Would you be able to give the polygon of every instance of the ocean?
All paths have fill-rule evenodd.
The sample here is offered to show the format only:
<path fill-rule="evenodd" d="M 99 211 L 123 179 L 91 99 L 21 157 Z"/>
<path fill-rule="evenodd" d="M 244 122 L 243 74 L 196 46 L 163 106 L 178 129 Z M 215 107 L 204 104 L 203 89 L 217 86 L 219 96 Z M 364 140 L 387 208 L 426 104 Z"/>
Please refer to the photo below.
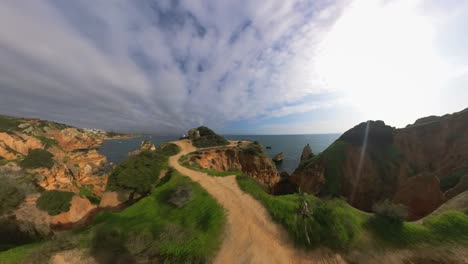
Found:
<path fill-rule="evenodd" d="M 281 163 L 277 164 L 278 171 L 285 171 L 291 174 L 299 164 L 302 151 L 305 145 L 310 144 L 314 154 L 321 152 L 334 142 L 341 134 L 310 134 L 306 135 L 223 135 L 227 140 L 246 140 L 257 141 L 265 147 L 272 147 L 266 150 L 271 157 L 280 152 L 284 152 L 284 159 Z M 150 140 L 157 146 L 168 141 L 177 140 L 178 136 L 143 136 L 138 138 L 126 139 L 118 139 L 106 140 L 99 149 L 99 152 L 107 157 L 110 162 L 118 163 L 128 158 L 128 152 L 140 148 L 140 142 L 144 140 Z"/>

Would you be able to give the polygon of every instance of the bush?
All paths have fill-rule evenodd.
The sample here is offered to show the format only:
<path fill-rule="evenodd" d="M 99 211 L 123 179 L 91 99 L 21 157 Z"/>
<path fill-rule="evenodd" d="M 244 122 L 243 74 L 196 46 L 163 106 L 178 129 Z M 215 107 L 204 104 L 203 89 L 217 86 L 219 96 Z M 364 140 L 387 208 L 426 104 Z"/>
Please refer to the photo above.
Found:
<path fill-rule="evenodd" d="M 44 146 L 45 149 L 47 149 L 54 146 L 58 147 L 59 145 L 58 141 L 55 139 L 48 138 L 41 136 L 36 136 L 36 138 L 40 140 Z"/>
<path fill-rule="evenodd" d="M 167 168 L 168 156 L 162 154 L 158 151 L 154 152 L 150 151 L 143 151 L 139 154 L 131 157 L 127 160 L 119 164 L 110 176 L 108 180 L 107 189 L 113 191 L 127 191 L 131 193 L 129 199 L 132 200 L 135 194 L 138 194 L 144 196 L 148 195 L 157 183 L 161 169 Z"/>
<path fill-rule="evenodd" d="M 36 202 L 36 207 L 40 209 L 48 212 L 48 214 L 52 216 L 60 214 L 60 213 L 69 211 L 71 205 L 70 203 L 74 194 L 73 192 L 69 192 L 54 190 L 44 191 Z"/>
<path fill-rule="evenodd" d="M 298 246 L 309 248 L 321 245 L 323 245 L 333 248 L 347 248 L 354 242 L 360 232 L 365 217 L 357 210 L 346 204 L 346 202 L 337 199 L 325 201 L 321 201 L 311 195 L 306 195 L 302 199 L 299 194 L 295 194 L 278 196 L 273 196 L 269 194 L 256 182 L 252 178 L 244 176 L 237 176 L 236 179 L 239 186 L 243 191 L 251 195 L 261 203 L 269 213 L 274 221 L 282 225 L 288 232 Z M 312 213 L 311 217 L 304 218 L 298 215 L 298 211 L 300 203 L 304 198 L 311 208 Z M 307 237 L 311 240 L 309 244 Z"/>
<path fill-rule="evenodd" d="M 90 185 L 86 185 L 81 187 L 79 191 L 79 195 L 86 197 L 91 203 L 98 205 L 100 204 L 101 198 L 93 192 L 94 187 L 91 183 Z"/>
<path fill-rule="evenodd" d="M 192 143 L 195 147 L 200 148 L 212 147 L 219 146 L 228 145 L 229 143 L 225 138 L 217 134 L 213 131 L 206 127 L 202 126 L 197 128 L 200 134 L 200 137 L 196 139 L 192 139 Z"/>
<path fill-rule="evenodd" d="M 113 255 L 128 256 L 128 252 L 142 263 L 207 263 L 214 256 L 222 242 L 223 229 L 225 221 L 224 209 L 197 183 L 192 182 L 188 177 L 182 176 L 176 171 L 170 171 L 165 178 L 164 183 L 155 188 L 152 194 L 143 198 L 120 212 L 105 212 L 98 214 L 94 221 L 95 227 L 94 237 L 92 242 L 93 254 L 100 256 Z M 179 207 L 174 206 L 168 201 L 179 188 L 189 186 L 192 191 L 191 199 Z"/>
<path fill-rule="evenodd" d="M 341 208 L 332 203 L 319 202 L 313 211 L 313 218 L 317 224 L 315 226 L 315 230 L 312 230 L 312 233 L 317 232 L 318 234 L 318 242 L 331 248 L 344 249 L 349 247 L 355 240 L 358 236 L 360 229 L 359 219 L 354 215 L 348 211 Z"/>
<path fill-rule="evenodd" d="M 2 215 L 9 212 L 14 209 L 18 207 L 19 204 L 23 201 L 25 197 L 25 193 L 20 189 L 12 182 L 7 179 L 2 177 L 0 180 L 1 184 L 0 185 L 0 215 Z"/>
<path fill-rule="evenodd" d="M 389 201 L 389 200 L 382 201 L 384 202 L 374 204 L 373 209 L 374 212 L 377 217 L 382 217 L 387 219 L 391 222 L 397 223 L 395 224 L 401 223 L 406 219 L 408 215 L 408 211 L 406 206 L 400 204 L 396 204 Z"/>
<path fill-rule="evenodd" d="M 178 154 L 180 151 L 180 147 L 175 144 L 171 143 L 167 143 L 162 145 L 158 151 L 162 154 L 168 156 L 172 156 Z"/>
<path fill-rule="evenodd" d="M 20 124 L 20 119 L 15 118 L 6 116 L 1 116 L 0 114 L 0 132 L 6 132 L 16 130 L 18 125 Z"/>
<path fill-rule="evenodd" d="M 52 160 L 53 155 L 49 152 L 43 149 L 34 149 L 29 152 L 29 153 L 20 164 L 21 167 L 30 169 L 41 168 L 41 167 L 50 169 L 54 164 L 53 159 Z"/>
<path fill-rule="evenodd" d="M 258 144 L 258 142 L 255 142 L 251 143 L 242 149 L 243 152 L 252 155 L 254 155 L 263 157 L 268 156 L 265 150 L 262 145 Z"/>

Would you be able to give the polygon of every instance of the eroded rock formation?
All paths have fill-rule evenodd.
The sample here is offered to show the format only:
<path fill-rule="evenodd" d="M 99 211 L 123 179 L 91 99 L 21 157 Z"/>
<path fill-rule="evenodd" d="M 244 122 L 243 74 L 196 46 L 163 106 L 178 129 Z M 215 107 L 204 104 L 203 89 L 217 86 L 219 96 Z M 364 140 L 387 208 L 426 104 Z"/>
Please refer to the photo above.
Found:
<path fill-rule="evenodd" d="M 403 204 L 409 207 L 410 219 L 417 219 L 429 213 L 440 205 L 446 200 L 468 189 L 464 175 L 468 173 L 468 110 L 441 117 L 430 117 L 420 119 L 413 124 L 401 129 L 396 129 L 386 125 L 381 121 L 371 121 L 362 123 L 346 132 L 333 144 L 322 153 L 314 157 L 305 158 L 290 178 L 305 191 L 319 195 L 328 195 L 343 196 L 354 206 L 362 210 L 371 211 L 373 204 L 384 199 L 390 199 Z"/>
<path fill-rule="evenodd" d="M 249 142 L 244 142 L 235 146 L 224 147 L 202 150 L 189 155 L 188 157 L 188 161 L 202 168 L 220 171 L 230 171 L 234 170 L 241 171 L 247 175 L 255 179 L 260 183 L 267 186 L 272 187 L 279 181 L 280 177 L 278 172 L 274 164 L 260 145 Z"/>

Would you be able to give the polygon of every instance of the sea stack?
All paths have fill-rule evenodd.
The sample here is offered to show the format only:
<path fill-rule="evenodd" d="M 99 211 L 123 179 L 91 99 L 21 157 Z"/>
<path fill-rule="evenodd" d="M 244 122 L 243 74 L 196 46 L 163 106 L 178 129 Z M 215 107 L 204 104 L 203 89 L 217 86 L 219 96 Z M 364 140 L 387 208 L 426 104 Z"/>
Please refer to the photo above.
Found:
<path fill-rule="evenodd" d="M 308 159 L 314 156 L 314 155 L 311 148 L 309 144 L 307 144 L 303 149 L 300 160 L 303 161 Z"/>
<path fill-rule="evenodd" d="M 284 158 L 284 154 L 285 153 L 281 152 L 277 154 L 271 159 L 275 162 L 282 162 Z"/>

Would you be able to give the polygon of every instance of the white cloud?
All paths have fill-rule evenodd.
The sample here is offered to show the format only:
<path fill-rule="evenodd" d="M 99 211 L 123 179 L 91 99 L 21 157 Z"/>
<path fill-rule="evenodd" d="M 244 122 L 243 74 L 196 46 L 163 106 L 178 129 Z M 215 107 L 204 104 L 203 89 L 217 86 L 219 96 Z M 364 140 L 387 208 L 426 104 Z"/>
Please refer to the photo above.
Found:
<path fill-rule="evenodd" d="M 18 1 L 5 1 L 0 4 L 0 84 L 2 95 L 0 99 L 0 111 L 8 114 L 33 115 L 79 125 L 169 133 L 201 124 L 218 126 L 228 121 L 268 115 L 272 109 L 289 114 L 315 108 L 319 105 L 289 107 L 306 96 L 324 93 L 314 82 L 314 70 L 311 65 L 317 40 L 340 10 L 341 4 L 310 1 L 251 1 L 243 3 L 236 1 L 83 1 L 75 2 L 47 1 L 22 2 Z"/>

